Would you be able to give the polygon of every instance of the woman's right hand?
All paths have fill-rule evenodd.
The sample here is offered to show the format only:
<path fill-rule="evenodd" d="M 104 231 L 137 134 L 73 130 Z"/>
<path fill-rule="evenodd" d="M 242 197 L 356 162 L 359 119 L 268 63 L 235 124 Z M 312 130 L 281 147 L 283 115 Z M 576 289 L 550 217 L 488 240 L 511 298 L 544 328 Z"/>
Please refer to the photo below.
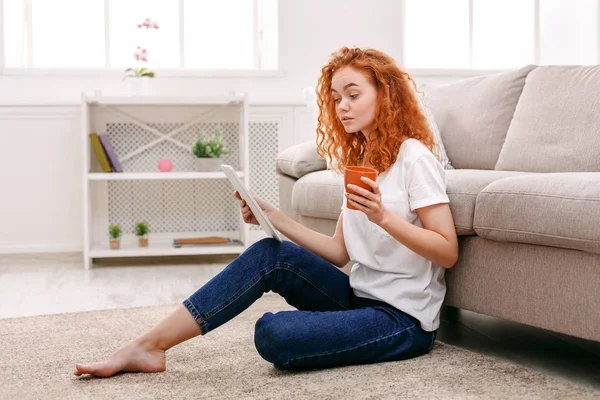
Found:
<path fill-rule="evenodd" d="M 242 199 L 238 191 L 234 191 L 234 195 L 240 202 L 240 206 L 244 222 L 255 225 L 259 225 L 258 221 L 244 199 Z M 277 209 L 275 207 L 259 197 L 253 194 L 252 195 L 253 197 L 269 219 L 271 219 L 271 213 Z"/>

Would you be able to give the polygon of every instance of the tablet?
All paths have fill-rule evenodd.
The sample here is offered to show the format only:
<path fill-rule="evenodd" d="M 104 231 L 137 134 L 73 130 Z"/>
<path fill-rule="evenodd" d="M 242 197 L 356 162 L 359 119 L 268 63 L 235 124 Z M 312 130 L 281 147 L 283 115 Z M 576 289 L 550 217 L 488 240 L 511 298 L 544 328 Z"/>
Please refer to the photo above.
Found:
<path fill-rule="evenodd" d="M 282 238 L 272 224 L 249 191 L 247 190 L 233 168 L 229 165 L 222 164 L 221 168 L 232 185 L 239 193 L 242 199 L 244 199 L 261 227 L 266 233 L 279 242 L 282 242 Z"/>

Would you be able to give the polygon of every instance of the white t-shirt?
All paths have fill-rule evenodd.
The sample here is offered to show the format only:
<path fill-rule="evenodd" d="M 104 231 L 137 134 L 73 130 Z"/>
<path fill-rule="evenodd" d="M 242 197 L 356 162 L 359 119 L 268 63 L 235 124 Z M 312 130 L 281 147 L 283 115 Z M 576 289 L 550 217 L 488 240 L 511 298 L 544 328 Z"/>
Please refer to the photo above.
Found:
<path fill-rule="evenodd" d="M 435 331 L 439 326 L 440 309 L 446 292 L 445 279 L 445 268 L 432 262 L 409 249 L 376 224 L 372 223 L 362 211 L 346 209 L 345 197 L 342 208 L 343 216 L 343 231 L 345 243 L 350 259 L 354 262 L 350 277 L 350 284 L 357 296 L 383 301 L 412 316 L 420 321 L 422 329 L 426 331 Z M 416 139 L 408 139 L 402 143 L 395 163 L 385 172 L 378 175 L 376 181 L 379 186 L 384 206 L 419 228 L 423 226 L 415 210 L 429 205 L 450 202 L 446 193 L 446 181 L 445 172 L 440 163 L 426 146 Z"/>

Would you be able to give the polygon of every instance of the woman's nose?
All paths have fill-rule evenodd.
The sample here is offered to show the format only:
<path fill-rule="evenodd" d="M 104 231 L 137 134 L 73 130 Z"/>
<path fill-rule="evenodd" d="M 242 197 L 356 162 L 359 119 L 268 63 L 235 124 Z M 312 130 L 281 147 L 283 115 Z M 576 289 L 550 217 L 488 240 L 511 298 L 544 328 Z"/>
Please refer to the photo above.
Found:
<path fill-rule="evenodd" d="M 342 110 L 343 111 L 347 111 L 348 109 L 349 102 L 346 99 L 342 98 L 338 104 L 338 109 Z"/>

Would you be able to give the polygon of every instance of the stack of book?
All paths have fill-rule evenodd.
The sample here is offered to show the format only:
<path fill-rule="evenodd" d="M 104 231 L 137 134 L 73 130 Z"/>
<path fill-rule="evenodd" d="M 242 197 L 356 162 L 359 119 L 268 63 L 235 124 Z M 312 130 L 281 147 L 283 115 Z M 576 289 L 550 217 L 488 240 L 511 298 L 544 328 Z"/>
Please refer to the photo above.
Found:
<path fill-rule="evenodd" d="M 123 172 L 121 165 L 107 134 L 90 133 L 89 135 L 94 152 L 103 171 L 107 173 L 114 172 Z"/>

